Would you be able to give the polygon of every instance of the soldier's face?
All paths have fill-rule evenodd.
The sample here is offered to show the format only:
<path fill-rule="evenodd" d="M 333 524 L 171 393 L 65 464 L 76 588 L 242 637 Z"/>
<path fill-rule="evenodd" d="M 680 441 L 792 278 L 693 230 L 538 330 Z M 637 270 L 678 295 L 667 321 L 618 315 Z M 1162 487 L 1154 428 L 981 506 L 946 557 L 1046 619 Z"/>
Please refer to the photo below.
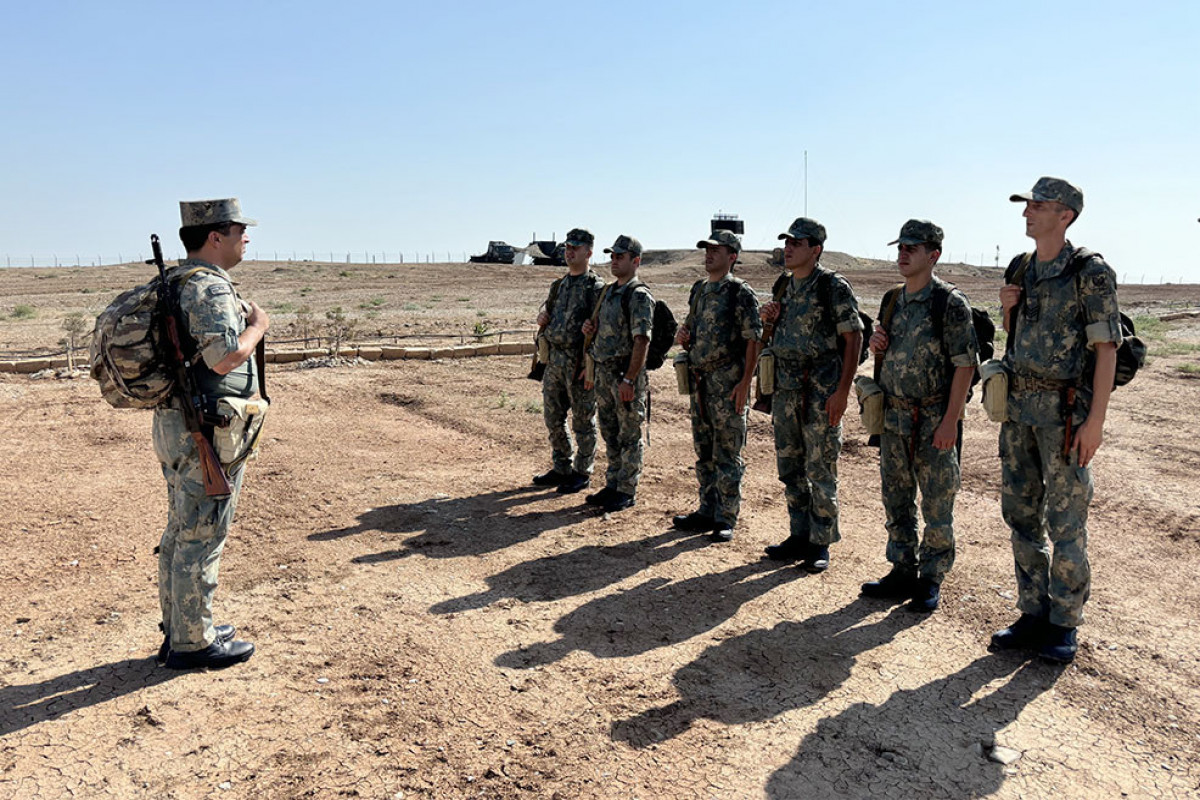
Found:
<path fill-rule="evenodd" d="M 1048 234 L 1054 233 L 1061 226 L 1064 231 L 1067 223 L 1071 217 L 1071 211 L 1058 202 L 1048 201 L 1032 201 L 1026 201 L 1026 206 L 1023 214 L 1026 225 L 1026 235 L 1035 239 Z"/>
<path fill-rule="evenodd" d="M 640 263 L 640 257 L 635 257 L 628 252 L 618 254 L 616 253 L 611 254 L 611 263 L 610 267 L 612 274 L 618 281 L 631 278 Z"/>
<path fill-rule="evenodd" d="M 590 261 L 593 251 L 591 247 L 584 245 L 576 245 L 566 244 L 564 250 L 564 257 L 569 267 L 586 267 Z"/>
<path fill-rule="evenodd" d="M 707 244 L 705 258 L 705 270 L 711 275 L 722 275 L 730 270 L 737 258 L 727 246 Z"/>
<path fill-rule="evenodd" d="M 940 250 L 928 249 L 928 245 L 920 244 L 915 245 L 905 244 L 898 244 L 897 265 L 902 276 L 906 278 L 927 272 L 931 272 L 940 254 Z"/>
<path fill-rule="evenodd" d="M 821 246 L 812 246 L 809 239 L 798 239 L 788 236 L 784 241 L 784 264 L 787 269 L 792 270 L 814 266 L 821 251 Z"/>
<path fill-rule="evenodd" d="M 243 260 L 245 249 L 250 240 L 248 235 L 246 226 L 238 223 L 231 224 L 229 235 L 216 232 L 210 235 L 216 238 L 218 265 L 224 268 L 233 267 Z"/>

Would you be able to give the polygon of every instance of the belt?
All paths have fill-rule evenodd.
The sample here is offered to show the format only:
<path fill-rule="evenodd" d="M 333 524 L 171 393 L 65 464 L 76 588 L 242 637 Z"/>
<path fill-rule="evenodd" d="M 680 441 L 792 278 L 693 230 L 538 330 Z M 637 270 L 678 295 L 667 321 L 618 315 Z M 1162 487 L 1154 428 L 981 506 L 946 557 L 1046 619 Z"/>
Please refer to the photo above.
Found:
<path fill-rule="evenodd" d="M 695 372 L 702 373 L 709 373 L 735 362 L 734 358 L 730 356 L 719 358 L 700 365 L 689 365 L 689 369 Z"/>
<path fill-rule="evenodd" d="M 1061 391 L 1076 387 L 1076 381 L 1036 377 L 1027 375 L 1014 374 L 1010 376 L 1010 388 L 1019 391 Z"/>
<path fill-rule="evenodd" d="M 946 397 L 943 393 L 921 398 L 909 398 L 887 394 L 885 394 L 885 401 L 888 407 L 898 409 L 927 408 L 938 405 L 946 401 Z"/>

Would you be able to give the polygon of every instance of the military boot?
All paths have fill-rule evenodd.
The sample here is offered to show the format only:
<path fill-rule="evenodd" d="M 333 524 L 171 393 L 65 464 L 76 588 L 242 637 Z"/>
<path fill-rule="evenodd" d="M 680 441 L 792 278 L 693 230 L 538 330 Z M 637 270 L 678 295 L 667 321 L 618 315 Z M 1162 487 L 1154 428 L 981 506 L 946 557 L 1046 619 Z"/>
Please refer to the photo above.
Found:
<path fill-rule="evenodd" d="M 570 494 L 578 492 L 590 485 L 590 474 L 582 472 L 573 472 L 557 487 L 556 492 L 562 494 Z"/>
<path fill-rule="evenodd" d="M 802 560 L 801 567 L 811 573 L 818 573 L 823 572 L 828 569 L 830 562 L 830 555 L 828 545 L 810 544 L 807 551 Z"/>
<path fill-rule="evenodd" d="M 562 473 L 552 468 L 546 472 L 534 476 L 532 480 L 533 485 L 540 486 L 560 486 L 570 477 L 568 474 Z"/>
<path fill-rule="evenodd" d="M 940 584 L 928 578 L 918 578 L 911 599 L 905 608 L 909 610 L 924 613 L 931 613 L 938 608 L 940 601 Z"/>
<path fill-rule="evenodd" d="M 674 516 L 672 522 L 673 528 L 683 531 L 694 532 L 708 532 L 714 529 L 715 521 L 713 517 L 699 511 L 695 511 L 685 515 L 678 515 Z"/>
<path fill-rule="evenodd" d="M 221 642 L 227 642 L 233 639 L 237 629 L 232 625 L 222 624 L 213 626 L 216 641 Z M 165 636 L 158 652 L 156 660 L 160 663 L 165 663 L 170 653 L 170 636 Z"/>
<path fill-rule="evenodd" d="M 808 552 L 810 546 L 806 537 L 790 536 L 779 544 L 767 546 L 764 551 L 769 559 L 784 561 L 794 561 L 802 559 Z"/>
<path fill-rule="evenodd" d="M 1054 624 L 1047 624 L 1045 628 L 1045 637 L 1038 654 L 1043 660 L 1060 664 L 1066 664 L 1073 661 L 1078 650 L 1076 628 L 1059 626 Z"/>
<path fill-rule="evenodd" d="M 614 494 L 618 494 L 615 490 L 606 486 L 597 492 L 587 495 L 585 499 L 585 504 L 596 506 L 604 506 Z"/>
<path fill-rule="evenodd" d="M 217 669 L 223 668 L 246 661 L 253 655 L 255 648 L 251 642 L 232 640 L 228 641 L 215 641 L 206 648 L 198 651 L 180 652 L 172 650 L 164 663 L 167 668 L 176 670 L 202 668 Z"/>
<path fill-rule="evenodd" d="M 1040 648 L 1046 640 L 1048 621 L 1042 617 L 1023 613 L 1019 619 L 1010 626 L 995 633 L 991 636 L 989 650 L 1027 649 Z"/>
<path fill-rule="evenodd" d="M 905 600 L 912 597 L 917 583 L 916 575 L 913 569 L 896 565 L 881 579 L 862 584 L 861 591 L 862 596 L 880 599 L 888 599 Z"/>

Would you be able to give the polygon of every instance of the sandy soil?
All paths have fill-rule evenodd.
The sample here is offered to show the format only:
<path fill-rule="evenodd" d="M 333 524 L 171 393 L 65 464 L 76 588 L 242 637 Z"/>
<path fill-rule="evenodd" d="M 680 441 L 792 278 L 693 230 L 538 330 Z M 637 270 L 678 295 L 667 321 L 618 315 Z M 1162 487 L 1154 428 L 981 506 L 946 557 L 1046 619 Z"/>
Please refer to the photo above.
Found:
<path fill-rule="evenodd" d="M 734 542 L 722 545 L 670 530 L 670 516 L 695 507 L 687 410 L 666 369 L 655 374 L 651 441 L 637 507 L 609 518 L 527 481 L 549 463 L 538 390 L 522 357 L 318 369 L 280 368 L 269 375 L 275 402 L 262 455 L 251 467 L 223 565 L 216 613 L 260 647 L 252 661 L 225 671 L 177 673 L 157 667 L 156 544 L 165 516 L 165 492 L 150 446 L 148 413 L 110 410 L 90 381 L 0 376 L 0 458 L 5 488 L 0 593 L 0 797 L 490 797 L 604 798 L 699 797 L 1191 797 L 1200 793 L 1200 583 L 1196 578 L 1200 543 L 1200 380 L 1192 379 L 1200 333 L 1195 326 L 1158 324 L 1145 374 L 1114 395 L 1091 518 L 1094 587 L 1078 661 L 1065 669 L 985 650 L 989 633 L 1014 619 L 1011 553 L 999 512 L 997 428 L 972 404 L 957 513 L 959 552 L 938 612 L 928 618 L 858 596 L 858 585 L 886 572 L 877 457 L 852 417 L 840 469 L 843 537 L 827 573 L 817 576 L 760 559 L 761 549 L 786 535 L 786 513 L 765 416 L 752 418 L 743 516 Z M 275 309 L 274 330 L 282 337 L 301 302 L 321 314 L 339 304 L 388 335 L 459 333 L 483 321 L 493 330 L 528 328 L 553 270 L 449 265 L 386 267 L 250 264 L 238 270 L 247 295 Z M 63 313 L 101 307 L 146 268 L 0 271 L 0 352 L 53 351 Z M 678 312 L 698 271 L 694 255 L 651 258 L 644 277 Z M 1123 287 L 1122 298 L 1138 314 L 1200 300 L 1194 287 Z M 847 258 L 842 262 L 869 310 L 893 279 L 891 272 Z M 951 277 L 985 302 L 995 297 L 996 275 L 966 268 Z M 761 257 L 744 271 L 756 286 L 770 285 Z M 988 759 L 994 744 L 1020 755 L 1008 766 Z M 35 307 L 33 319 L 12 319 L 16 303 Z"/>

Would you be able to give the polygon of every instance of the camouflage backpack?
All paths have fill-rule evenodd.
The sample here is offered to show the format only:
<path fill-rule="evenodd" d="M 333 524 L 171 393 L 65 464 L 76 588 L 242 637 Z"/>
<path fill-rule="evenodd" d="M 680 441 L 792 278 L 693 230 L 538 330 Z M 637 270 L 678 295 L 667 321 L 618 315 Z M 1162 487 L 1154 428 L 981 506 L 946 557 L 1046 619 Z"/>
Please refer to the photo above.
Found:
<path fill-rule="evenodd" d="M 114 408 L 154 409 L 168 400 L 176 383 L 165 354 L 167 342 L 163 341 L 163 320 L 159 297 L 159 277 L 148 282 L 123 292 L 98 316 L 93 333 L 90 355 L 91 366 L 90 375 L 99 383 L 102 396 Z M 217 273 L 207 268 L 197 268 L 184 273 L 173 281 L 176 289 L 199 272 Z"/>

